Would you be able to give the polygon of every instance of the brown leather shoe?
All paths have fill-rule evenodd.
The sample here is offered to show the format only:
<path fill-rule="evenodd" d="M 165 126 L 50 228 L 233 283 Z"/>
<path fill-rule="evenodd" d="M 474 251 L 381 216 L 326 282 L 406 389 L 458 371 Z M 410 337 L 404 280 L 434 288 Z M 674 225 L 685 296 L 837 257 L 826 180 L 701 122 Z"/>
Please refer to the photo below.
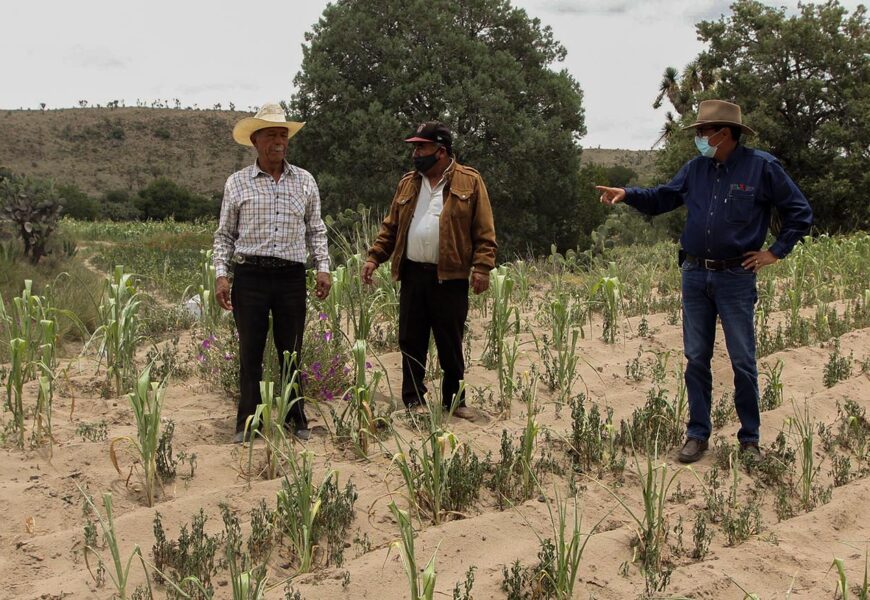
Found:
<path fill-rule="evenodd" d="M 683 463 L 693 463 L 700 459 L 708 448 L 708 442 L 704 440 L 700 440 L 695 438 L 687 438 L 687 439 L 679 453 L 678 460 Z"/>
<path fill-rule="evenodd" d="M 455 417 L 471 421 L 475 421 L 474 420 L 476 416 L 473 410 L 466 406 L 459 406 L 454 410 L 453 415 Z"/>
<path fill-rule="evenodd" d="M 740 442 L 740 453 L 742 458 L 751 460 L 760 461 L 762 457 L 758 443 L 754 442 Z"/>

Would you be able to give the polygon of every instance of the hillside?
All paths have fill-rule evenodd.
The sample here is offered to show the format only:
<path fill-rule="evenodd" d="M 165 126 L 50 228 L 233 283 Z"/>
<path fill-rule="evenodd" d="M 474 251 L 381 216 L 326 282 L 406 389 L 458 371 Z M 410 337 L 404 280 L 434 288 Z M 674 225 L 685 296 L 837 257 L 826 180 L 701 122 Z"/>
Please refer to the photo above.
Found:
<path fill-rule="evenodd" d="M 234 123 L 247 114 L 227 111 L 203 111 L 139 108 L 86 108 L 42 111 L 0 111 L 0 165 L 13 171 L 73 183 L 88 193 L 95 194 L 116 189 L 139 189 L 155 178 L 165 176 L 194 191 L 205 194 L 221 192 L 227 175 L 253 158 L 253 151 L 240 146 L 233 141 L 230 133 Z"/>
<path fill-rule="evenodd" d="M 220 192 L 228 174 L 240 168 L 254 157 L 253 151 L 237 145 L 230 136 L 233 123 L 249 113 L 209 110 L 200 111 L 152 108 L 73 108 L 54 110 L 0 110 L 0 165 L 14 172 L 51 178 L 59 182 L 71 182 L 91 195 L 117 189 L 137 190 L 155 178 L 165 176 L 196 192 L 209 195 Z M 654 152 L 584 148 L 582 160 L 608 166 L 620 164 L 637 171 L 641 182 L 652 172 Z"/>

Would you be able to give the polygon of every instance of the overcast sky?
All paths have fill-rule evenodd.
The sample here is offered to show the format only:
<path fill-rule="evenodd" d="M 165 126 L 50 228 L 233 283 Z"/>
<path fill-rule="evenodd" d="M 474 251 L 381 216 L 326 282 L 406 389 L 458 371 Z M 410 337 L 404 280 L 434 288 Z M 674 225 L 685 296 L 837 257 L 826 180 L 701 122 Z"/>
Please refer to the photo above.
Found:
<path fill-rule="evenodd" d="M 94 104 L 122 98 L 129 107 L 142 100 L 179 98 L 184 106 L 234 102 L 239 110 L 271 100 L 290 99 L 293 77 L 301 65 L 303 36 L 319 18 L 327 0 L 261 0 L 257 2 L 214 0 L 79 0 L 2 0 L 3 32 L 0 36 L 0 108 L 38 107 L 42 101 L 50 108 L 75 106 L 82 98 Z M 661 75 L 667 65 L 681 68 L 701 51 L 693 23 L 727 14 L 729 2 L 721 0 L 516 0 L 512 2 L 549 26 L 568 51 L 564 65 L 583 88 L 588 134 L 581 142 L 584 147 L 647 149 L 657 139 L 666 109 L 652 110 Z M 794 6 L 796 2 L 788 0 L 771 4 Z M 845 5 L 851 8 L 858 3 L 846 0 Z M 261 56 L 280 57 L 265 61 Z"/>

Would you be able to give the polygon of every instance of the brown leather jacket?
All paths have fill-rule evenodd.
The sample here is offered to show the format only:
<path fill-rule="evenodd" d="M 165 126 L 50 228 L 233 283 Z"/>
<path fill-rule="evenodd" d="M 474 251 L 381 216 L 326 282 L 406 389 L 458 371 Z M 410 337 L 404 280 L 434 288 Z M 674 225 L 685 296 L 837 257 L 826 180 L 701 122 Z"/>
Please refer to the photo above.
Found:
<path fill-rule="evenodd" d="M 444 202 L 439 224 L 439 256 L 437 272 L 439 280 L 467 279 L 471 270 L 487 276 L 494 267 L 497 247 L 492 210 L 486 188 L 482 178 L 477 170 L 454 162 L 445 174 L 447 180 L 443 192 Z M 422 183 L 422 175 L 414 171 L 405 174 L 399 183 L 388 214 L 382 224 L 377 238 L 368 252 L 368 259 L 379 265 L 392 257 L 392 277 L 399 281 L 401 274 L 401 263 L 404 258 L 408 232 Z"/>

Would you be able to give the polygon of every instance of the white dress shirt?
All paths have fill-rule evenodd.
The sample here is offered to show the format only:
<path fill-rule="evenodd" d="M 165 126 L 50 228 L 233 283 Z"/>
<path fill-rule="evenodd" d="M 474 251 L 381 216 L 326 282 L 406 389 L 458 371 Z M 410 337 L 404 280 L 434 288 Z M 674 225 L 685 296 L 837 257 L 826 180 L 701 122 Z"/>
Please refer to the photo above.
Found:
<path fill-rule="evenodd" d="M 409 229 L 406 250 L 407 258 L 416 262 L 438 264 L 439 252 L 439 229 L 440 217 L 443 207 L 443 192 L 446 182 L 445 176 L 452 166 L 453 160 L 437 183 L 433 188 L 427 176 L 422 173 L 422 181 L 414 215 Z"/>

